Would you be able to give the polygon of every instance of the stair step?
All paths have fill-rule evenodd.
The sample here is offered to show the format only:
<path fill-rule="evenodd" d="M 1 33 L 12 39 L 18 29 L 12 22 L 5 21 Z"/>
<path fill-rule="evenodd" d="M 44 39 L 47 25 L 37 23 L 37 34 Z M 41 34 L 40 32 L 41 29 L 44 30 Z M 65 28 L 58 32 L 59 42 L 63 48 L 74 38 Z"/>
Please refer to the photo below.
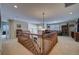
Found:
<path fill-rule="evenodd" d="M 24 45 L 27 47 L 32 49 L 34 46 L 32 45 Z"/>
<path fill-rule="evenodd" d="M 34 46 L 32 42 L 22 42 L 23 46 L 24 44 L 25 46 L 30 48 Z"/>
<path fill-rule="evenodd" d="M 29 39 L 25 39 L 27 40 L 20 40 L 24 42 L 25 41 L 32 41 Z"/>
<path fill-rule="evenodd" d="M 31 42 L 23 42 L 23 44 L 30 45 L 34 43 Z"/>
<path fill-rule="evenodd" d="M 18 40 L 24 42 L 29 42 L 30 41 L 31 43 L 31 40 L 29 39 L 25 40 Z"/>

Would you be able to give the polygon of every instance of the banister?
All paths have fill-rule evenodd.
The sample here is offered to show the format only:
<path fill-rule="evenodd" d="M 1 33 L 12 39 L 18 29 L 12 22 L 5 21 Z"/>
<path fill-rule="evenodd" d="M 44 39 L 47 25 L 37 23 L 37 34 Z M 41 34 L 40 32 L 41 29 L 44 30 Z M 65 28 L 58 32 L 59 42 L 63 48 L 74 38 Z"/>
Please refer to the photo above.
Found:
<path fill-rule="evenodd" d="M 37 54 L 44 54 L 42 55 L 48 54 L 57 42 L 57 33 L 56 32 L 52 32 L 48 34 L 36 34 L 32 33 L 22 32 L 22 37 L 24 37 L 28 39 L 29 40 L 30 39 L 33 44 L 33 45 L 37 45 L 38 49 L 39 48 L 40 52 Z M 33 38 L 34 39 L 33 35 L 34 36 L 37 36 L 37 41 L 39 37 L 39 40 L 41 41 L 39 41 L 41 45 L 39 46 L 39 44 L 34 42 Z M 30 38 L 31 35 L 32 38 Z M 35 49 L 37 50 L 36 47 Z M 21 37 L 21 36 L 20 35 L 20 37 Z M 28 36 L 29 36 L 29 37 L 28 38 Z M 19 41 L 19 38 L 18 39 Z M 26 46 L 26 48 L 27 48 L 27 47 Z M 47 48 L 47 49 L 46 50 L 46 48 Z"/>

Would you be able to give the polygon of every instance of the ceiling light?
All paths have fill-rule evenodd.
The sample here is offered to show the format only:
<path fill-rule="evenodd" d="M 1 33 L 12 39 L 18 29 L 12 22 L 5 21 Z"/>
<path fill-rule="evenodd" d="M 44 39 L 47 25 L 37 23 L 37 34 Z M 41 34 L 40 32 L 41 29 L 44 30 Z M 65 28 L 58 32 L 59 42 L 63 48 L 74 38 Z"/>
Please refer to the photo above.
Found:
<path fill-rule="evenodd" d="M 72 14 L 72 12 L 68 13 L 71 14 Z"/>
<path fill-rule="evenodd" d="M 18 6 L 16 5 L 14 5 L 14 8 L 18 8 Z"/>

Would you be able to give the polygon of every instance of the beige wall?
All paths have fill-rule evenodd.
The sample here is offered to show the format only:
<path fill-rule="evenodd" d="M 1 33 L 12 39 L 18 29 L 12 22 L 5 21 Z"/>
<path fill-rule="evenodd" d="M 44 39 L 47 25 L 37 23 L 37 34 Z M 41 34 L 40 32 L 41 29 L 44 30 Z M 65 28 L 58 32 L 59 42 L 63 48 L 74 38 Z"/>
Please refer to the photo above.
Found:
<path fill-rule="evenodd" d="M 27 31 L 28 30 L 28 26 L 27 22 L 18 21 L 14 20 L 9 20 L 9 24 L 10 32 L 10 39 L 15 39 L 16 38 L 16 34 L 17 24 L 21 24 L 21 28 L 22 30 Z"/>

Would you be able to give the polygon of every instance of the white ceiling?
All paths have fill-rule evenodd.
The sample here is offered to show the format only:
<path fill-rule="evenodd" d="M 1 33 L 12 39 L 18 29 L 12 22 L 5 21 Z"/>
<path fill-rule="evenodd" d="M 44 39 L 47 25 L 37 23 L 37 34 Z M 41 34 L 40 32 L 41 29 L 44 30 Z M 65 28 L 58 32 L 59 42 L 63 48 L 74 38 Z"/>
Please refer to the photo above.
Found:
<path fill-rule="evenodd" d="M 1 4 L 1 11 L 3 21 L 5 18 L 5 20 L 8 19 L 13 19 L 22 20 L 26 21 L 24 20 L 28 21 L 32 21 L 30 22 L 34 21 L 35 23 L 35 21 L 40 22 L 42 21 L 43 14 L 42 16 L 43 11 L 45 14 L 45 21 L 48 22 L 53 22 L 56 21 L 54 22 L 58 21 L 69 20 L 76 18 L 78 18 L 79 16 L 79 4 L 75 4 L 71 6 L 66 8 L 64 4 L 65 3 L 35 3 L 37 4 L 33 3 L 24 3 L 26 4 L 22 3 L 21 4 L 19 3 L 14 4 L 16 3 L 9 3 L 11 4 L 5 3 L 3 4 Z M 14 5 L 17 5 L 18 7 L 19 8 L 14 8 Z M 71 12 L 72 12 L 72 15 L 68 14 Z"/>

